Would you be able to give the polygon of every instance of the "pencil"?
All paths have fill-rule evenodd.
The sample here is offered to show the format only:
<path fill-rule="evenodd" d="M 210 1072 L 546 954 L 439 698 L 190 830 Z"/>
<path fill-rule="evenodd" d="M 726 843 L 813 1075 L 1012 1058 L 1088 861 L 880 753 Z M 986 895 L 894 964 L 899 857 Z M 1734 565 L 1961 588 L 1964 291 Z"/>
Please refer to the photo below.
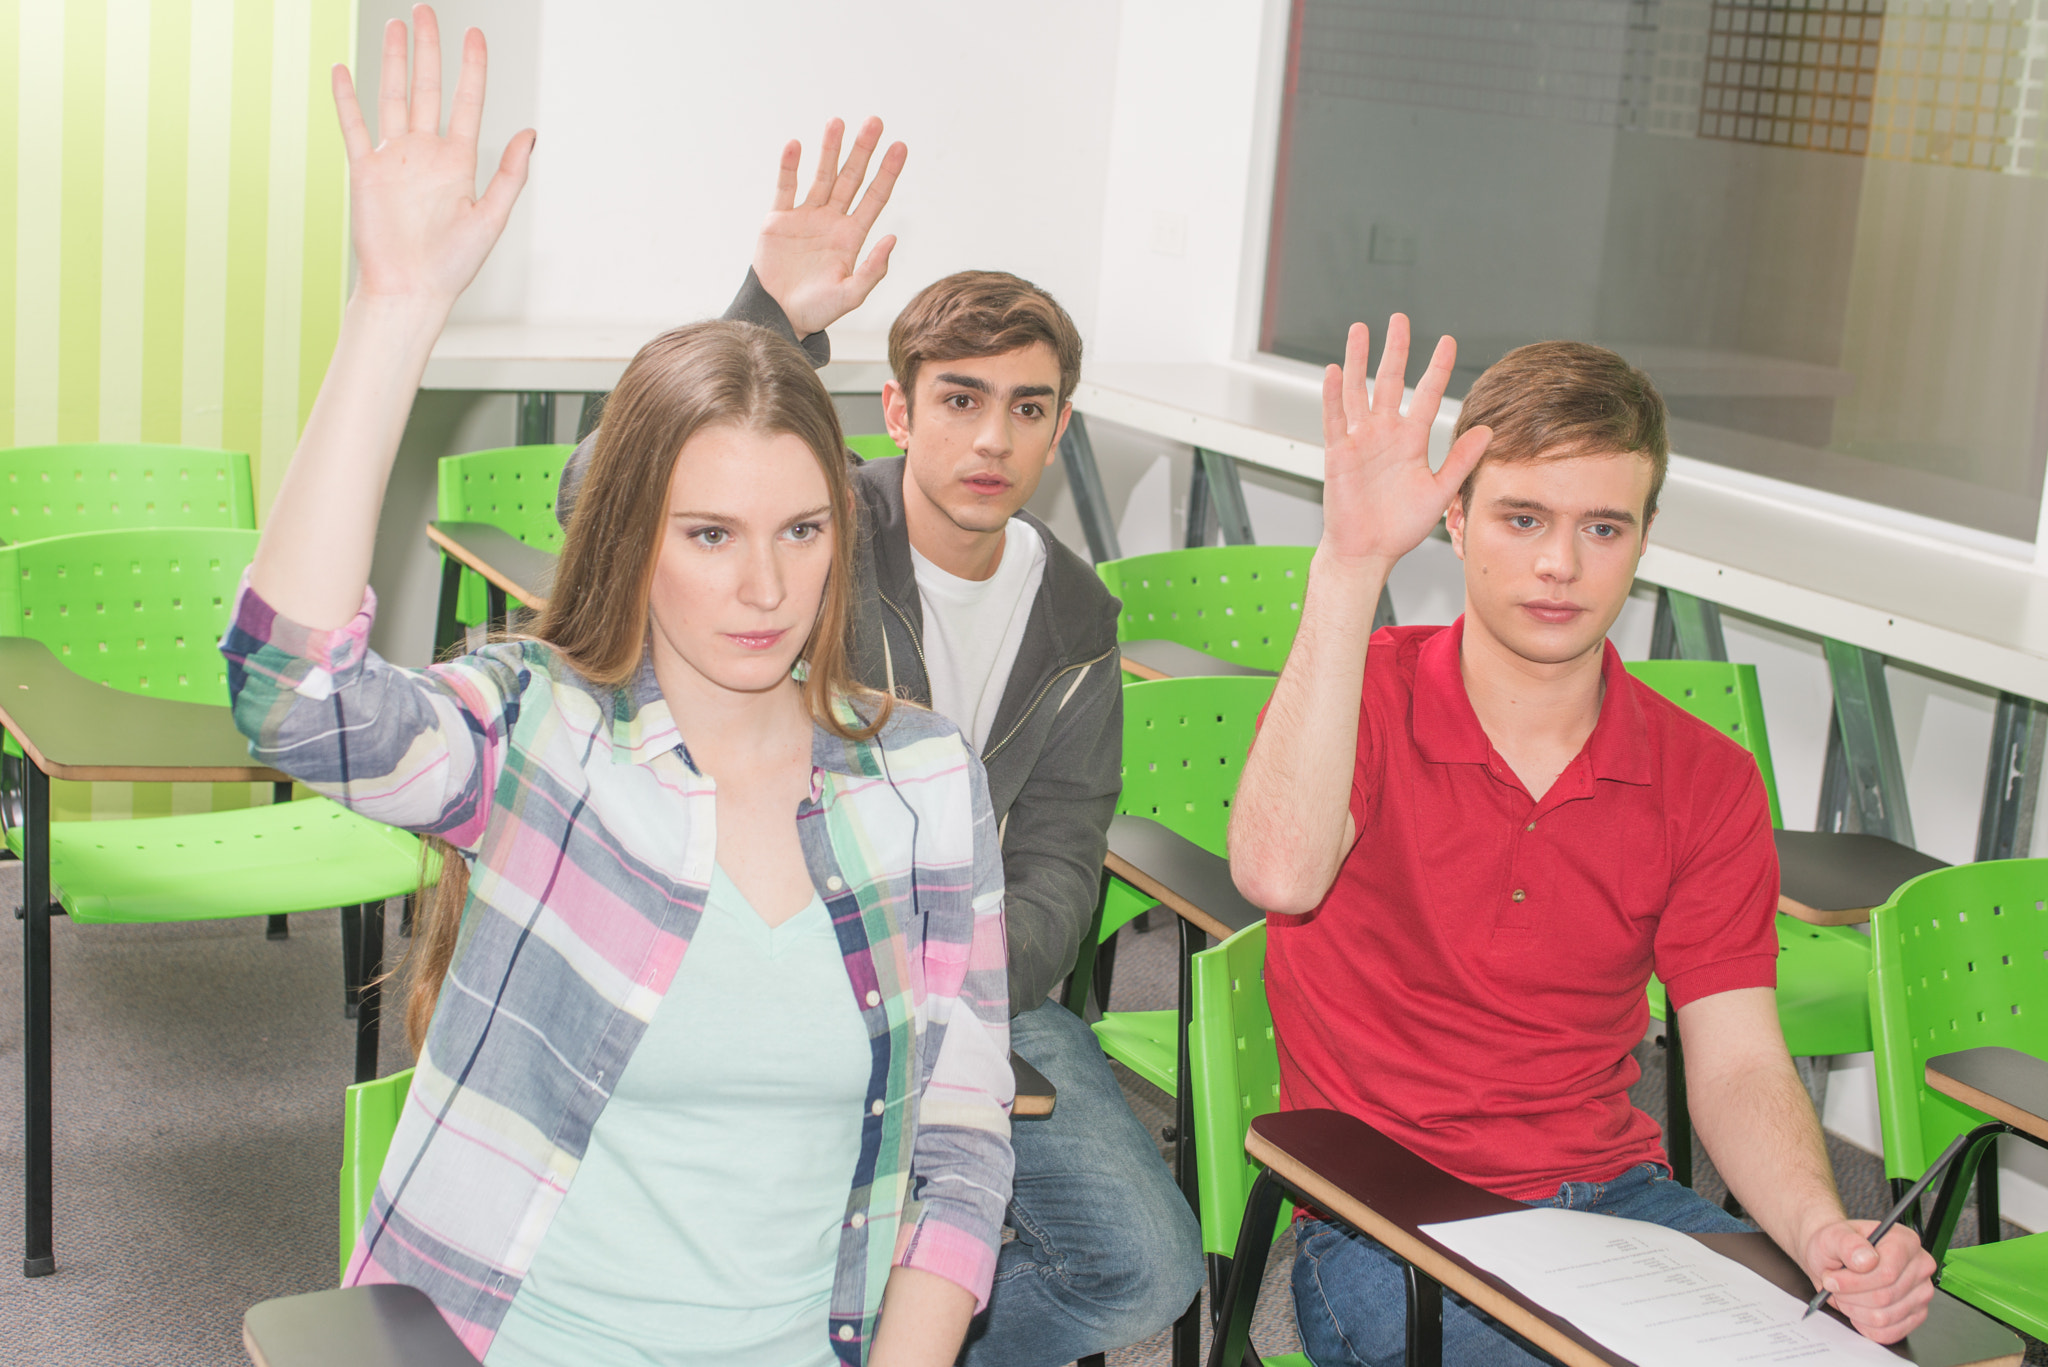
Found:
<path fill-rule="evenodd" d="M 1970 1136 L 1966 1133 L 1954 1139 L 1920 1179 L 1913 1184 L 1874 1231 L 1867 1238 L 1874 1248 L 1936 1178 L 1946 1169 L 1963 1147 Z M 1810 1301 L 1801 1319 L 1809 1317 L 1823 1306 L 1832 1293 L 1822 1288 Z"/>

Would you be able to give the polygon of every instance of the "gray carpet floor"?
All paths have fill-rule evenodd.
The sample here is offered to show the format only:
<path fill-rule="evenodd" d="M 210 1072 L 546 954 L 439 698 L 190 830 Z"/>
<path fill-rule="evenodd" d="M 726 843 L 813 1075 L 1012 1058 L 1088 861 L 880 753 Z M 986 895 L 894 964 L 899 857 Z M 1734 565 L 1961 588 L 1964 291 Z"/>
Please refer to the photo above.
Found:
<path fill-rule="evenodd" d="M 164 1367 L 240 1367 L 240 1315 L 257 1300 L 329 1287 L 335 1280 L 341 1095 L 353 1072 L 353 1024 L 343 1018 L 338 917 L 328 913 L 293 916 L 289 941 L 268 942 L 260 919 L 135 928 L 53 924 L 56 1144 L 56 1275 L 25 1280 L 13 1256 L 0 1263 L 0 1364 L 83 1367 L 133 1363 Z M 18 921 L 0 934 L 0 1231 L 18 1251 L 22 1224 L 21 971 Z M 1172 1001 L 1174 935 L 1126 931 L 1116 971 L 1116 1008 L 1166 1007 Z M 1276 1248 L 1253 1334 L 1262 1353 L 1297 1351 L 1287 1279 L 1291 1247 Z M 1831 1137 L 1831 1149 L 1853 1214 L 1880 1214 L 1885 1190 L 1877 1160 Z M 1171 1120 L 1164 1097 L 1125 1073 L 1125 1095 L 1155 1133 Z M 1170 1354 L 1166 1334 L 1107 1355 L 1112 1367 L 1163 1367 Z M 1648 1049 L 1638 1103 L 1661 1114 L 1661 1058 Z M 0 862 L 0 908 L 19 905 L 19 865 Z M 380 1069 L 393 1072 L 410 1062 L 394 1029 L 386 1032 Z M 2028 1363 L 2048 1365 L 2048 1352 L 2032 1343 Z M 1718 1196 L 1718 1179 L 1706 1170 L 1701 1189 Z"/>

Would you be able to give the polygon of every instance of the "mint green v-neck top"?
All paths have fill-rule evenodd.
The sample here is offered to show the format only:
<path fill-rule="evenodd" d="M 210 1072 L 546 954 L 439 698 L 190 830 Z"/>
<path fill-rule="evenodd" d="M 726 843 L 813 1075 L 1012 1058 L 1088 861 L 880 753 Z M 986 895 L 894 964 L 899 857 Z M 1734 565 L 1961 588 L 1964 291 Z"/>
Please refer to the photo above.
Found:
<path fill-rule="evenodd" d="M 714 872 L 705 911 L 681 967 L 592 1132 L 586 1155 L 485 1360 L 489 1367 L 731 1367 L 831 1367 L 828 1309 L 873 1056 L 827 911 L 820 898 L 776 928 L 764 923 L 721 868 Z"/>

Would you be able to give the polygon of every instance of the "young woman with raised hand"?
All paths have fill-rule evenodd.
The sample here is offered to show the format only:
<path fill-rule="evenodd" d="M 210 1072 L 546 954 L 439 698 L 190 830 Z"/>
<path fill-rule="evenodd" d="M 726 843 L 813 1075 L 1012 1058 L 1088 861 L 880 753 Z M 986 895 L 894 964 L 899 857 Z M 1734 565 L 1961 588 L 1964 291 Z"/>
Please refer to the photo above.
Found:
<path fill-rule="evenodd" d="M 796 347 L 743 324 L 692 324 L 649 342 L 614 391 L 546 609 L 532 634 L 421 672 L 392 667 L 365 647 L 375 603 L 366 583 L 382 492 L 430 347 L 503 226 L 525 177 L 533 133 L 515 136 L 482 198 L 472 196 L 486 51 L 470 30 L 447 134 L 440 134 L 439 39 L 432 11 L 419 6 L 409 101 L 404 25 L 386 29 L 378 145 L 372 146 L 345 69 L 335 71 L 360 272 L 330 367 L 224 640 L 237 719 L 258 755 L 359 812 L 448 841 L 469 877 L 458 920 L 420 927 L 448 960 L 417 987 L 432 1007 L 412 1088 L 346 1280 L 418 1285 L 486 1364 L 950 1364 L 991 1279 L 1011 1170 L 1001 862 L 983 775 L 950 723 L 849 684 L 844 643 L 853 521 L 841 436 L 829 397 Z"/>

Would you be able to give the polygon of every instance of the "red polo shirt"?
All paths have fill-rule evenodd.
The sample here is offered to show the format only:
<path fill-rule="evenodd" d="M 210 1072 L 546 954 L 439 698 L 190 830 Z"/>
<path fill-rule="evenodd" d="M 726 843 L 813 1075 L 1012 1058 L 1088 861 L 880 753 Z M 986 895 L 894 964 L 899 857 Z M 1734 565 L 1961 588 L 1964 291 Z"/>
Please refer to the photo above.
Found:
<path fill-rule="evenodd" d="M 1361 1118 L 1457 1176 L 1517 1200 L 1549 1197 L 1563 1181 L 1604 1181 L 1643 1161 L 1666 1162 L 1657 1125 L 1626 1096 L 1640 1072 L 1630 1053 L 1647 1029 L 1646 981 L 1654 968 L 1677 1006 L 1718 992 L 1775 984 L 1777 867 L 1763 787 L 1750 754 L 1633 679 L 1606 645 L 1602 712 L 1588 741 L 1539 802 L 1533 800 L 1481 729 L 1459 668 L 1463 618 L 1449 627 L 1392 627 L 1374 634 L 1365 671 L 1351 812 L 1360 835 L 1321 906 L 1306 915 L 1269 917 L 1267 984 L 1279 1047 L 1283 1109 L 1330 1107 Z"/>

